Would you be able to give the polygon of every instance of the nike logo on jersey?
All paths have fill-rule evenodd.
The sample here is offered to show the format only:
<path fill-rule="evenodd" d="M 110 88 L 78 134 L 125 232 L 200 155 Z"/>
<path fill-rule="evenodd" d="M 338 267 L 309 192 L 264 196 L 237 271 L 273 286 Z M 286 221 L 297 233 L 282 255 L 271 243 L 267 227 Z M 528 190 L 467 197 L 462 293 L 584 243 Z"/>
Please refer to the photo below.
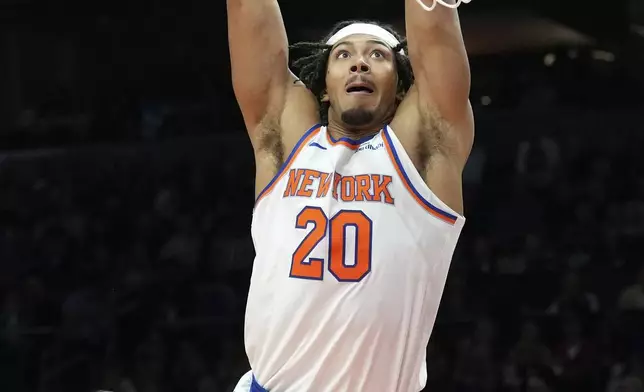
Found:
<path fill-rule="evenodd" d="M 316 142 L 313 142 L 309 144 L 309 146 L 314 147 L 316 147 L 323 150 L 327 150 L 327 148 L 321 145 Z"/>
<path fill-rule="evenodd" d="M 283 198 L 292 197 L 307 197 L 320 198 L 325 197 L 331 190 L 333 199 L 347 202 L 354 201 L 364 201 L 381 202 L 387 204 L 394 204 L 394 199 L 391 194 L 389 188 L 392 182 L 392 176 L 375 174 L 365 174 L 350 176 L 344 176 L 338 173 L 327 173 L 309 169 L 290 169 L 286 188 L 283 194 Z"/>

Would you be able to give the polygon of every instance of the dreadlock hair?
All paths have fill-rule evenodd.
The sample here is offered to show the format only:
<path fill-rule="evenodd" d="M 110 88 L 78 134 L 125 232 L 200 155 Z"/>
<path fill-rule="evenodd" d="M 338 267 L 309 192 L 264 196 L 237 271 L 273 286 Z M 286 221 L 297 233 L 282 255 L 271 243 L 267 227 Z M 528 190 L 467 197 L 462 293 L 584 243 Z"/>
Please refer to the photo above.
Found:
<path fill-rule="evenodd" d="M 409 89 L 413 83 L 414 79 L 412 68 L 408 57 L 399 53 L 402 50 L 406 51 L 407 47 L 407 40 L 395 31 L 391 26 L 369 21 L 350 20 L 338 23 L 332 29 L 330 33 L 319 42 L 302 42 L 296 43 L 290 46 L 291 51 L 301 53 L 301 55 L 292 61 L 291 66 L 298 71 L 297 76 L 317 98 L 320 106 L 320 117 L 322 125 L 328 125 L 328 112 L 330 103 L 321 101 L 326 91 L 326 74 L 329 57 L 332 45 L 325 44 L 334 34 L 343 28 L 354 23 L 365 23 L 376 24 L 393 34 L 400 43 L 397 47 L 392 48 L 395 58 L 396 69 L 398 74 L 398 93 L 405 94 Z"/>

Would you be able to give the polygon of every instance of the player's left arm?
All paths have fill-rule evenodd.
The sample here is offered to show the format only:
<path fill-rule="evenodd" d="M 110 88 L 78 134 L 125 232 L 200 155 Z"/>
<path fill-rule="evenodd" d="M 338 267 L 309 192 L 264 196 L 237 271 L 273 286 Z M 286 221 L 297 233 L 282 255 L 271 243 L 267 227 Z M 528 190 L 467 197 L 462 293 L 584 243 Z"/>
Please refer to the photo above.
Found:
<path fill-rule="evenodd" d="M 440 139 L 448 143 L 445 149 L 449 150 L 450 156 L 464 166 L 472 147 L 474 136 L 474 126 L 472 110 L 469 100 L 470 86 L 470 69 L 457 10 L 440 5 L 428 12 L 423 10 L 415 0 L 405 0 L 405 18 L 409 57 L 415 77 L 414 85 L 408 95 L 417 108 L 421 123 L 427 127 L 431 127 L 433 132 L 439 132 Z M 456 0 L 444 0 L 452 3 Z"/>

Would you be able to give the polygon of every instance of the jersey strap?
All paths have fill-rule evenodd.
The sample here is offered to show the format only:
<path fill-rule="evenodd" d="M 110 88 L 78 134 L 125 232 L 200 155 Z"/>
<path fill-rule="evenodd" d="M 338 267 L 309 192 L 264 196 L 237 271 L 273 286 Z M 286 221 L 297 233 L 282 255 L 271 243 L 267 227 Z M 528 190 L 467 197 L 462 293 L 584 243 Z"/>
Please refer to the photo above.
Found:
<path fill-rule="evenodd" d="M 319 133 L 321 125 L 317 124 L 304 133 L 304 134 L 297 143 L 286 160 L 273 178 L 257 197 L 255 204 L 255 208 L 262 199 L 269 194 L 277 183 L 287 171 L 297 156 L 313 137 Z"/>
<path fill-rule="evenodd" d="M 401 159 L 401 154 L 403 159 L 410 160 L 403 149 L 400 156 L 396 149 L 394 140 L 395 136 L 389 126 L 385 126 L 383 134 L 383 138 L 386 150 L 394 166 L 406 189 L 419 205 L 433 216 L 451 225 L 456 223 L 458 216 L 434 205 L 427 198 L 423 197 L 414 185 L 409 176 Z M 410 175 L 416 175 L 418 182 L 425 183 L 416 171 Z"/>

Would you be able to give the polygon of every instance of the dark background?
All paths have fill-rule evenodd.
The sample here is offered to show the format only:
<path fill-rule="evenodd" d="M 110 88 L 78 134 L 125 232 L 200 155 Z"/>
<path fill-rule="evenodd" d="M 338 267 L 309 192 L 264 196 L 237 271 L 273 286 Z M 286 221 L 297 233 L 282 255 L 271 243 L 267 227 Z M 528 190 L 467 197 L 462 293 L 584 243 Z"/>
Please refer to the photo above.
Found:
<path fill-rule="evenodd" d="M 0 391 L 89 391 L 99 389 L 133 392 L 229 391 L 248 366 L 243 347 L 243 313 L 253 256 L 249 230 L 253 199 L 254 166 L 252 153 L 230 85 L 224 1 L 66 2 L 2 1 L 0 11 Z M 644 233 L 644 165 L 640 155 L 644 140 L 644 1 L 535 1 L 477 0 L 461 8 L 462 27 L 471 61 L 477 140 L 464 176 L 467 223 L 459 243 L 428 352 L 429 391 L 586 391 L 641 392 L 644 379 L 644 272 L 640 248 Z M 291 41 L 319 39 L 337 21 L 350 18 L 377 19 L 402 28 L 403 1 L 310 2 L 280 1 Z"/>

